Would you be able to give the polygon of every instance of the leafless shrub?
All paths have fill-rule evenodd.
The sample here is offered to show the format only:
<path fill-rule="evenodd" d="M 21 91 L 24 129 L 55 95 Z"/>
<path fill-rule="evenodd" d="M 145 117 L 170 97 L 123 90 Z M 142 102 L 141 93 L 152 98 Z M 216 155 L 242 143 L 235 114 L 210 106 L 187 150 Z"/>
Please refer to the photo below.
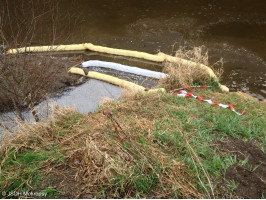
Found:
<path fill-rule="evenodd" d="M 22 114 L 22 110 L 26 108 L 30 109 L 36 121 L 40 121 L 37 113 L 34 109 L 34 105 L 40 102 L 49 92 L 53 91 L 58 80 L 59 71 L 63 69 L 61 65 L 65 66 L 64 62 L 61 63 L 49 54 L 17 54 L 9 55 L 5 54 L 5 51 L 10 48 L 28 47 L 34 45 L 42 45 L 45 41 L 45 45 L 53 45 L 60 36 L 57 32 L 58 26 L 63 26 L 59 23 L 59 19 L 63 20 L 61 15 L 59 13 L 59 3 L 62 1 L 55 1 L 51 0 L 45 1 L 39 0 L 11 1 L 7 0 L 1 2 L 2 6 L 2 10 L 0 10 L 0 40 L 1 44 L 0 57 L 0 111 L 14 110 L 19 119 L 23 121 L 25 120 Z M 69 34 L 67 28 L 64 35 L 65 40 Z"/>
<path fill-rule="evenodd" d="M 18 55 L 0 55 L 1 59 L 0 63 L 1 67 L 0 72 L 0 83 L 1 93 L 0 98 L 5 107 L 10 109 L 14 108 L 17 110 L 21 110 L 26 107 L 32 107 L 42 99 L 46 93 L 52 89 L 56 80 L 58 70 L 61 68 L 56 68 L 54 59 L 50 58 L 49 56 L 29 55 Z"/>

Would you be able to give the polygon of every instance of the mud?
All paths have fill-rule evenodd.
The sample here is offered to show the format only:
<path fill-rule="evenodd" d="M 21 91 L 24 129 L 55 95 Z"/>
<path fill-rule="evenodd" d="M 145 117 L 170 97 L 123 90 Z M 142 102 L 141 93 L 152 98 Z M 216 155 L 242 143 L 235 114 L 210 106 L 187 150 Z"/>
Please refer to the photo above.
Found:
<path fill-rule="evenodd" d="M 51 173 L 46 176 L 45 177 L 40 186 L 40 192 L 42 189 L 46 189 L 47 185 L 51 186 L 50 187 L 58 189 L 58 191 L 64 191 L 64 193 L 63 194 L 59 193 L 59 197 L 63 199 L 70 199 L 77 198 L 77 196 L 76 191 L 78 191 L 77 187 L 80 187 L 75 179 L 76 171 L 71 167 L 67 165 L 59 165 L 53 169 Z M 49 198 L 51 197 L 47 197 L 45 198 Z M 93 197 L 92 195 L 91 199 Z"/>
<path fill-rule="evenodd" d="M 234 191 L 233 196 L 235 198 L 250 198 L 255 199 L 262 198 L 263 194 L 265 197 L 266 189 L 266 154 L 259 149 L 257 144 L 253 141 L 244 142 L 238 139 L 234 138 L 229 138 L 224 141 L 218 143 L 218 149 L 222 152 L 229 153 L 233 156 L 237 156 L 236 157 L 238 161 L 243 161 L 248 157 L 248 163 L 242 166 L 240 165 L 234 165 L 228 168 L 225 174 L 225 179 L 228 181 L 234 180 L 238 186 L 236 190 Z M 223 193 L 225 194 L 221 194 L 221 198 L 230 198 L 229 194 Z"/>

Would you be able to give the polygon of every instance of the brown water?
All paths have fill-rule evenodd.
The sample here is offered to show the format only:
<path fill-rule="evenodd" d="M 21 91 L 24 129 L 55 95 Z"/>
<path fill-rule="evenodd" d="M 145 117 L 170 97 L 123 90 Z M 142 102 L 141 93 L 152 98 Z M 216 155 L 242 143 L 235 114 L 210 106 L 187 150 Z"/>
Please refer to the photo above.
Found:
<path fill-rule="evenodd" d="M 224 61 L 224 73 L 222 78 L 222 82 L 229 87 L 231 91 L 242 91 L 263 100 L 266 96 L 266 0 L 260 0 L 152 0 L 65 0 L 58 3 L 59 22 L 57 25 L 57 35 L 60 36 L 56 42 L 65 44 L 90 42 L 96 44 L 117 48 L 121 48 L 142 51 L 151 53 L 155 53 L 159 50 L 169 54 L 173 53 L 173 44 L 175 44 L 174 49 L 183 46 L 190 48 L 203 45 L 208 49 L 210 65 L 222 57 Z M 42 28 L 37 30 L 37 34 L 34 38 L 32 45 L 46 44 L 51 42 L 50 34 L 49 21 L 42 24 Z M 65 36 L 69 36 L 66 40 Z"/>

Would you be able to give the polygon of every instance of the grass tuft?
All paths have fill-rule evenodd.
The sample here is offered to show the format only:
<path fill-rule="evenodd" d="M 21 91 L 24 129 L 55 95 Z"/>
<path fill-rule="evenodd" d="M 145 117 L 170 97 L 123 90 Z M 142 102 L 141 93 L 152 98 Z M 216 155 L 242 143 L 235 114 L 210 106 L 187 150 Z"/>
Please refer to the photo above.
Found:
<path fill-rule="evenodd" d="M 195 85 L 202 85 L 217 86 L 218 84 L 214 79 L 210 77 L 209 73 L 203 70 L 197 66 L 190 66 L 178 64 L 179 63 L 166 62 L 163 71 L 164 73 L 169 74 L 168 78 L 161 79 L 159 82 L 159 87 L 164 87 L 169 90 L 178 88 L 183 87 Z M 204 52 L 204 47 L 202 46 L 200 47 L 195 47 L 191 50 L 186 50 L 185 48 L 181 47 L 177 50 L 175 55 L 177 58 L 181 58 L 185 59 L 208 66 L 208 52 Z M 223 64 L 222 60 L 218 61 L 211 67 L 214 71 L 218 79 L 218 81 L 223 72 Z"/>

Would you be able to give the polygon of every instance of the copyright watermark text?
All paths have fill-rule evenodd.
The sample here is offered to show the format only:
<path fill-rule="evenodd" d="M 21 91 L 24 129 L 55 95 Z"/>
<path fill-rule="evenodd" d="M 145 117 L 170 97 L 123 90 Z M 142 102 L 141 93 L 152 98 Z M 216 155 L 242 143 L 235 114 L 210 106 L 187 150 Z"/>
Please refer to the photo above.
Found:
<path fill-rule="evenodd" d="M 3 197 L 46 197 L 47 195 L 47 193 L 41 192 L 28 192 L 12 191 L 7 191 L 9 192 L 4 191 L 1 193 Z"/>

